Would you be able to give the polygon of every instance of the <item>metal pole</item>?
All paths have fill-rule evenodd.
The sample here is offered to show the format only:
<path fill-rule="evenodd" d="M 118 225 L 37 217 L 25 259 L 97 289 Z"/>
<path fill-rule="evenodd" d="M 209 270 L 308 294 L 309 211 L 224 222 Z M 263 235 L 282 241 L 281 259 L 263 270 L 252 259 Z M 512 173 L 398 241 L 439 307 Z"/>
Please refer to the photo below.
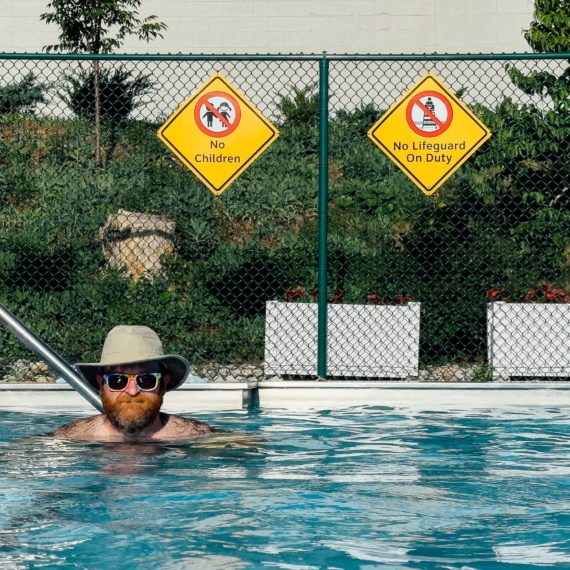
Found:
<path fill-rule="evenodd" d="M 319 93 L 320 105 L 319 128 L 319 189 L 318 208 L 319 230 L 319 262 L 318 285 L 318 320 L 317 355 L 317 374 L 320 379 L 326 379 L 327 375 L 327 254 L 328 212 L 328 118 L 329 62 L 325 52 L 319 63 Z"/>
<path fill-rule="evenodd" d="M 61 358 L 30 330 L 15 316 L 2 305 L 0 303 L 0 319 L 3 323 L 6 329 L 12 333 L 28 348 L 44 361 L 63 378 L 91 404 L 98 410 L 102 412 L 102 405 L 99 396 L 70 365 Z"/>

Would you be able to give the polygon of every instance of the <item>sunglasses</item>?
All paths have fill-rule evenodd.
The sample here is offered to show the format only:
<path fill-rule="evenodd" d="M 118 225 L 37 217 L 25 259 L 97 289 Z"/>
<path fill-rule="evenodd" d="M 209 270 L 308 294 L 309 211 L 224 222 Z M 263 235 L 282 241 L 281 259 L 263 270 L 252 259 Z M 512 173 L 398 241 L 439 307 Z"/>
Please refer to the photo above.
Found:
<path fill-rule="evenodd" d="M 110 372 L 103 375 L 103 379 L 110 391 L 122 391 L 126 389 L 130 378 L 135 378 L 136 383 L 140 391 L 154 391 L 158 386 L 162 376 L 161 372 L 145 372 L 137 374 L 129 374 L 117 372 Z"/>

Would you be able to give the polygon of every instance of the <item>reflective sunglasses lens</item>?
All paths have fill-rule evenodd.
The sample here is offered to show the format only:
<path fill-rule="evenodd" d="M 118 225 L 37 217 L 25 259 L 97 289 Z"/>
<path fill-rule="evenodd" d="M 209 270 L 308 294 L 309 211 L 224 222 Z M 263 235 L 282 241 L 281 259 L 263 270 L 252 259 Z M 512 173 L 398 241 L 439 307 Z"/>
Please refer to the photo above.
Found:
<path fill-rule="evenodd" d="M 144 391 L 150 391 L 154 390 L 157 386 L 160 379 L 161 375 L 160 373 L 145 373 L 137 375 L 137 380 L 138 388 Z"/>
<path fill-rule="evenodd" d="M 128 383 L 128 376 L 124 374 L 115 373 L 111 373 L 104 376 L 105 379 L 110 390 L 115 391 L 120 391 L 125 389 Z"/>

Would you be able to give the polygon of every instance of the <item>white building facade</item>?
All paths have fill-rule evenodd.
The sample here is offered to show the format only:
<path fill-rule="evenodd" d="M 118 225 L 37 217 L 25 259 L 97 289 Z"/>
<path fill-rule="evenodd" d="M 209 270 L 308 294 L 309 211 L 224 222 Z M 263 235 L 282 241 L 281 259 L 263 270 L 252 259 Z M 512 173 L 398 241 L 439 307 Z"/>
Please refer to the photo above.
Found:
<path fill-rule="evenodd" d="M 134 53 L 322 53 L 473 53 L 530 52 L 521 32 L 532 22 L 533 0 L 143 0 L 139 16 L 155 15 L 169 26 L 163 37 L 149 44 L 129 38 L 121 51 Z M 57 43 L 58 28 L 40 21 L 40 14 L 46 11 L 48 0 L 0 0 L 0 52 L 40 52 L 45 45 Z"/>

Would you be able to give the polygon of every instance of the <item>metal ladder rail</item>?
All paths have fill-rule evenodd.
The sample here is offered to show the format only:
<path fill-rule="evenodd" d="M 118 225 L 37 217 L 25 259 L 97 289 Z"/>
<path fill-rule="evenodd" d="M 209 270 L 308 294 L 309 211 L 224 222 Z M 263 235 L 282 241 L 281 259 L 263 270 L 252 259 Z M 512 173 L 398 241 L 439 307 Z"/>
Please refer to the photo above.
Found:
<path fill-rule="evenodd" d="M 57 354 L 14 315 L 0 303 L 0 321 L 4 324 L 5 328 L 13 334 L 29 349 L 33 352 L 64 379 L 81 395 L 100 412 L 102 412 L 102 405 L 99 396 L 71 366 Z"/>

